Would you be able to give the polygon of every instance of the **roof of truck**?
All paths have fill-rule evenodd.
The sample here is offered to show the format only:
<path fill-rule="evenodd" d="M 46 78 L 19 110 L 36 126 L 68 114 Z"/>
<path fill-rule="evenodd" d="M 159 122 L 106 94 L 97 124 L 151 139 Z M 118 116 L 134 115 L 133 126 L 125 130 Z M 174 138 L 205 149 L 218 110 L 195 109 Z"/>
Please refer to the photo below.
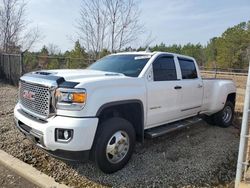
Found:
<path fill-rule="evenodd" d="M 114 55 L 153 55 L 156 53 L 154 52 L 140 51 L 134 51 L 132 52 L 119 52 L 115 54 L 111 54 Z"/>
<path fill-rule="evenodd" d="M 110 54 L 113 55 L 145 55 L 152 56 L 156 54 L 163 54 L 176 56 L 190 59 L 194 59 L 193 57 L 180 54 L 168 52 L 164 52 L 156 51 L 152 52 L 146 51 L 134 51 L 132 52 L 121 52 L 114 54 Z"/>

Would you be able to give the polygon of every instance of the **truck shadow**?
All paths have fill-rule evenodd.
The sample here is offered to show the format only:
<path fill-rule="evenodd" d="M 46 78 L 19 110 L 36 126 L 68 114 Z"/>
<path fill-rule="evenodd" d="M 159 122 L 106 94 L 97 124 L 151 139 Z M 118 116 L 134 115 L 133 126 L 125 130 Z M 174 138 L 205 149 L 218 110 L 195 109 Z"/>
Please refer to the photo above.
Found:
<path fill-rule="evenodd" d="M 85 177 L 90 180 L 102 185 L 117 187 L 143 187 L 148 186 L 159 187 L 193 185 L 203 186 L 206 185 L 217 185 L 223 183 L 228 183 L 233 180 L 235 171 L 239 137 L 238 134 L 238 130 L 233 127 L 227 128 L 227 129 L 209 125 L 202 121 L 199 124 L 193 125 L 182 130 L 167 134 L 163 136 L 153 139 L 145 139 L 144 144 L 137 143 L 132 157 L 128 164 L 121 170 L 112 174 L 105 174 L 102 172 L 91 162 L 82 164 L 77 163 L 67 163 L 70 167 L 77 171 L 78 174 Z"/>

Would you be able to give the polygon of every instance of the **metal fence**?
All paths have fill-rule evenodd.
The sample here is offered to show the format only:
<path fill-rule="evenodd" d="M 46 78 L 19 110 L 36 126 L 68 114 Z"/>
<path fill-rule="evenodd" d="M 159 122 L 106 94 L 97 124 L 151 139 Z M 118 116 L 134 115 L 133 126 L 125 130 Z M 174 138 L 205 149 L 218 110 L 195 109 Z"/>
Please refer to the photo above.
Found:
<path fill-rule="evenodd" d="M 9 82 L 11 84 L 17 85 L 20 75 L 22 75 L 23 70 L 22 69 L 22 65 L 23 61 L 22 54 L 0 54 L 0 78 L 5 80 Z"/>
<path fill-rule="evenodd" d="M 29 55 L 29 54 L 23 56 L 23 72 L 28 72 L 36 70 L 47 69 L 80 69 L 85 68 L 89 65 L 93 63 L 95 61 L 94 59 L 74 58 L 70 57 L 54 56 L 47 56 L 33 55 Z"/>
<path fill-rule="evenodd" d="M 0 79 L 6 80 L 9 83 L 14 85 L 18 85 L 19 78 L 25 73 L 38 70 L 47 69 L 83 69 L 95 61 L 94 59 L 72 58 L 72 57 L 50 56 L 42 56 L 30 54 L 0 54 Z"/>

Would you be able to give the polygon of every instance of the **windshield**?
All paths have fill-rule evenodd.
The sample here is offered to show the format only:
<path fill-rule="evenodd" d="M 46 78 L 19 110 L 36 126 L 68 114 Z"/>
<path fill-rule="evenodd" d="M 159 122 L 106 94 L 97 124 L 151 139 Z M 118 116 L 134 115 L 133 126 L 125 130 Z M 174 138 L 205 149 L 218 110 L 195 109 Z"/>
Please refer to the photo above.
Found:
<path fill-rule="evenodd" d="M 111 56 L 107 56 L 99 60 L 88 67 L 88 69 L 95 70 L 97 70 L 111 72 L 121 73 L 127 76 L 134 77 L 138 77 L 138 76 L 150 58 L 150 56 L 146 55 L 109 55 Z"/>

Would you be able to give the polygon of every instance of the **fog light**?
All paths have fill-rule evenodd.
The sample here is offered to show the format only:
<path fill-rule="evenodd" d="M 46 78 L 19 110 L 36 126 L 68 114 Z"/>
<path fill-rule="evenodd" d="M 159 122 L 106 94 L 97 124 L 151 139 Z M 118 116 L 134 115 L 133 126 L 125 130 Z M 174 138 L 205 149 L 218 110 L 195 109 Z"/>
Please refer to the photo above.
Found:
<path fill-rule="evenodd" d="M 68 142 L 72 139 L 73 135 L 73 130 L 71 129 L 56 129 L 55 132 L 55 141 L 60 142 Z"/>
<path fill-rule="evenodd" d="M 67 130 L 65 130 L 63 136 L 64 134 L 64 138 L 67 140 L 69 137 L 69 131 Z"/>

